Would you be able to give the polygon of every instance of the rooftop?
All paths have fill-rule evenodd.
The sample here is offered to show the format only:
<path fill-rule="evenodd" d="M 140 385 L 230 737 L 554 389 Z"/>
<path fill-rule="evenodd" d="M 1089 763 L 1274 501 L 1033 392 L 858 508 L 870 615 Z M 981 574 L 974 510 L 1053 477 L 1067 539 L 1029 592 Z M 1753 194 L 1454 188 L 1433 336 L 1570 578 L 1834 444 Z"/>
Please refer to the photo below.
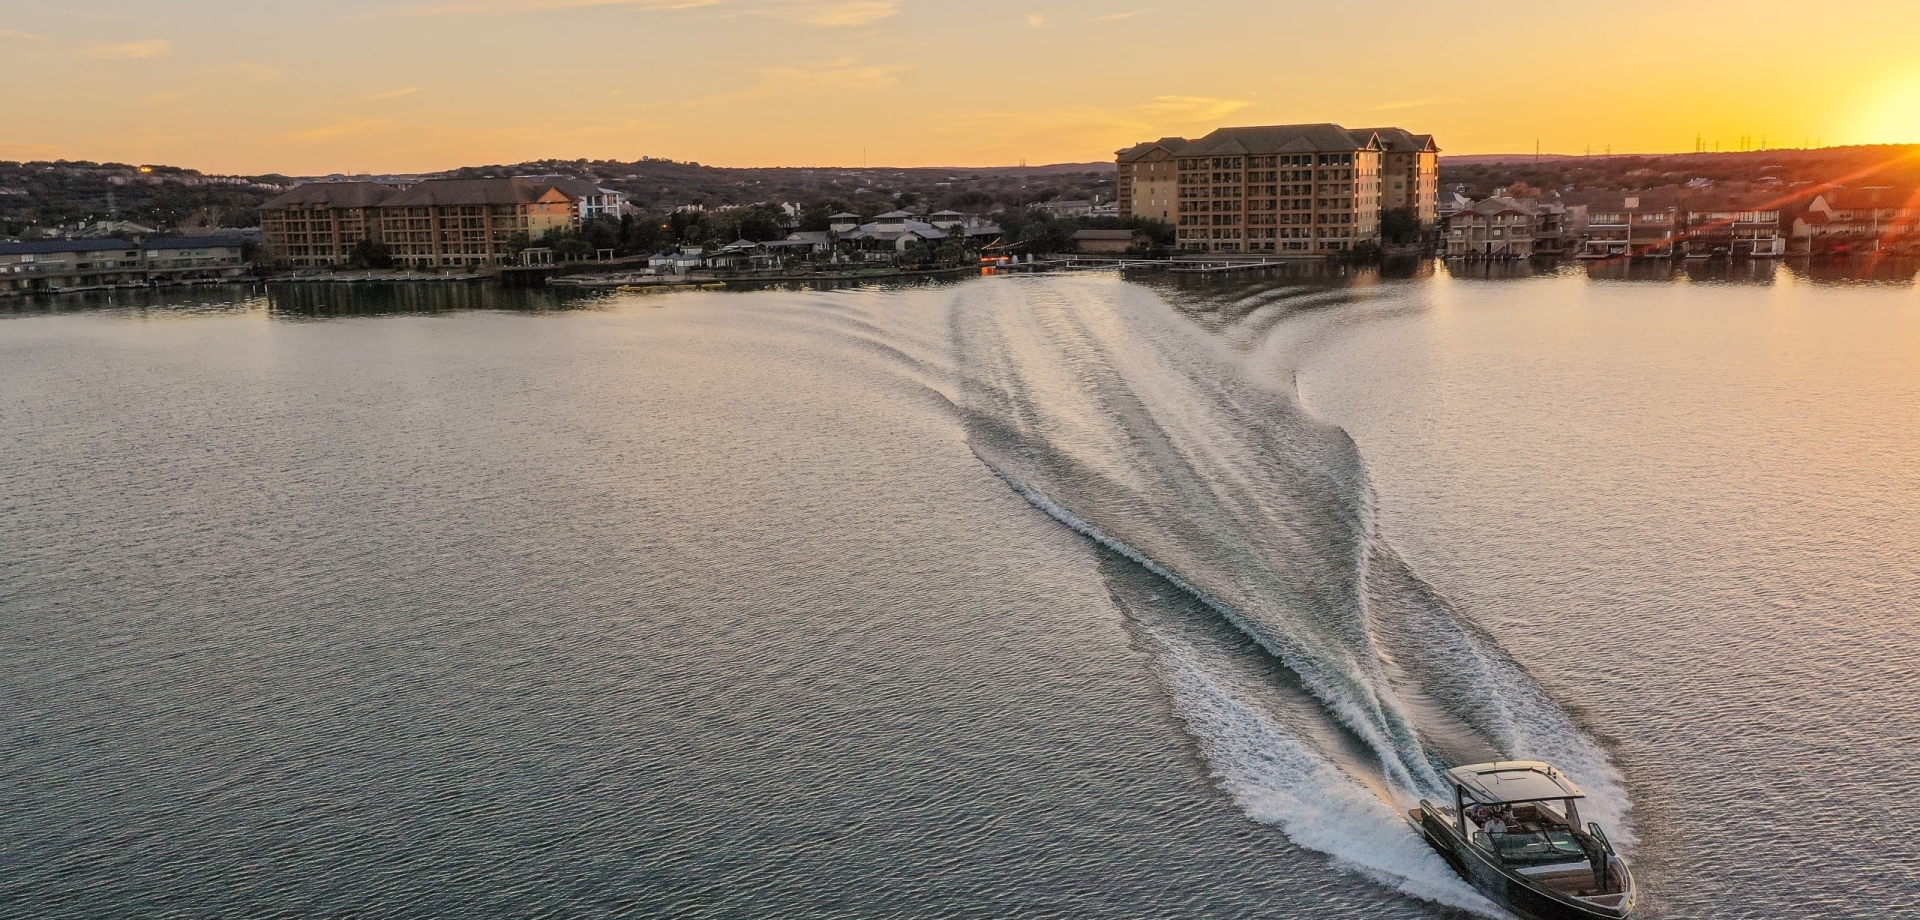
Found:
<path fill-rule="evenodd" d="M 0 242 L 0 255 L 44 254 L 113 251 L 133 251 L 139 249 L 137 245 L 120 240 L 108 239 L 104 240 L 78 240 L 23 242 Z"/>
<path fill-rule="evenodd" d="M 397 190 L 392 186 L 369 182 L 317 182 L 299 186 L 260 205 L 261 209 L 275 209 L 298 205 L 320 205 L 335 208 L 362 208 L 376 206 L 394 195 Z"/>

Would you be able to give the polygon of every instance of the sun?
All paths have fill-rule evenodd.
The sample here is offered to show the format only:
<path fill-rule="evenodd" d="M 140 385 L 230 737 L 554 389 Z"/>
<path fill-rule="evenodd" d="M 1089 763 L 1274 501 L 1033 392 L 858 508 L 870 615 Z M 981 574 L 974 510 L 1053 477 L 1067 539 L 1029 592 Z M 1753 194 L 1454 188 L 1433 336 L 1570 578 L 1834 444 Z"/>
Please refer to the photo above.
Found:
<path fill-rule="evenodd" d="M 1861 140 L 1867 143 L 1920 143 L 1920 73 L 1894 84 L 1885 92 L 1876 96 L 1873 102 L 1868 106 L 1862 123 Z"/>

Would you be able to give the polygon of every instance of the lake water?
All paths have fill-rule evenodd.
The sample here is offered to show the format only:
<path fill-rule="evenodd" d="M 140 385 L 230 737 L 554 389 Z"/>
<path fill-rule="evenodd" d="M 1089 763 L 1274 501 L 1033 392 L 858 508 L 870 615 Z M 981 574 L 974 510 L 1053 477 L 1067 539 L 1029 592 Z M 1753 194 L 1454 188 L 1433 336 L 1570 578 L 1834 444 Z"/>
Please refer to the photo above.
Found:
<path fill-rule="evenodd" d="M 28 917 L 1464 917 L 1495 914 L 1397 819 L 1449 763 L 1538 756 L 1570 771 L 1638 870 L 1650 917 L 1919 917 L 1920 594 L 1920 299 L 1911 265 L 1849 267 L 1702 266 L 1312 272 L 1198 284 L 1097 275 L 1014 277 L 892 289 L 563 296 L 477 287 L 227 289 L 0 305 L 0 534 L 0 915 Z"/>

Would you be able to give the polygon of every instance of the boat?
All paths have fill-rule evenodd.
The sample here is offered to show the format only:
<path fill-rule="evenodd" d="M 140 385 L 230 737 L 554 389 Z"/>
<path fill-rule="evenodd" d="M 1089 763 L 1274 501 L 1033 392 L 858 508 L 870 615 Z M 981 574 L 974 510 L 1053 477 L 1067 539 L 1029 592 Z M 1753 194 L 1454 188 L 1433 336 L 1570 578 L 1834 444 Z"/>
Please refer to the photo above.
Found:
<path fill-rule="evenodd" d="M 1444 774 L 1453 792 L 1452 805 L 1436 805 L 1424 799 L 1407 815 L 1422 835 L 1463 878 L 1492 900 L 1529 920 L 1621 920 L 1632 915 L 1636 898 L 1635 882 L 1629 867 L 1597 823 L 1582 825 L 1577 804 L 1586 795 L 1560 771 L 1543 761 L 1507 761 L 1457 767 Z"/>

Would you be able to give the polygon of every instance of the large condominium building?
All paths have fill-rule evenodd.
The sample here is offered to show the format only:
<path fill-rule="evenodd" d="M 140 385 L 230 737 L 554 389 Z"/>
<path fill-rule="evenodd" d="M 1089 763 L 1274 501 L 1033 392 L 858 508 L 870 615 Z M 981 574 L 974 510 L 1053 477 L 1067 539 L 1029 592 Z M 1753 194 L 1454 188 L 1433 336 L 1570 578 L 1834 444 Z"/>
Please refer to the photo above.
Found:
<path fill-rule="evenodd" d="M 1411 208 L 1423 227 L 1432 225 L 1437 204 L 1437 149 L 1430 136 L 1410 134 L 1400 129 L 1349 130 L 1333 124 L 1223 128 L 1195 141 L 1169 137 L 1118 152 L 1118 197 L 1122 218 L 1143 217 L 1175 224 L 1178 250 L 1186 252 L 1325 255 L 1380 241 L 1382 213 L 1390 207 Z"/>
<path fill-rule="evenodd" d="M 383 202 L 379 208 L 382 237 L 396 263 L 411 268 L 467 267 L 507 262 L 513 236 L 523 232 L 536 239 L 555 229 L 573 226 L 577 215 L 575 199 L 551 184 L 518 178 L 430 180 L 408 189 Z"/>
<path fill-rule="evenodd" d="M 303 186 L 261 205 L 262 228 L 270 251 L 296 267 L 327 267 L 348 265 L 358 242 L 370 239 L 383 243 L 397 264 L 410 268 L 468 267 L 507 262 L 510 242 L 520 232 L 537 239 L 553 229 L 573 226 L 579 219 L 580 200 L 549 181 L 514 179 L 432 179 L 404 189 L 373 183 L 316 183 Z"/>
<path fill-rule="evenodd" d="M 260 212 L 262 230 L 270 250 L 290 264 L 299 268 L 342 266 L 349 264 L 354 247 L 365 239 L 379 239 L 378 206 L 397 192 L 395 187 L 370 182 L 307 183 L 261 205 Z"/>

